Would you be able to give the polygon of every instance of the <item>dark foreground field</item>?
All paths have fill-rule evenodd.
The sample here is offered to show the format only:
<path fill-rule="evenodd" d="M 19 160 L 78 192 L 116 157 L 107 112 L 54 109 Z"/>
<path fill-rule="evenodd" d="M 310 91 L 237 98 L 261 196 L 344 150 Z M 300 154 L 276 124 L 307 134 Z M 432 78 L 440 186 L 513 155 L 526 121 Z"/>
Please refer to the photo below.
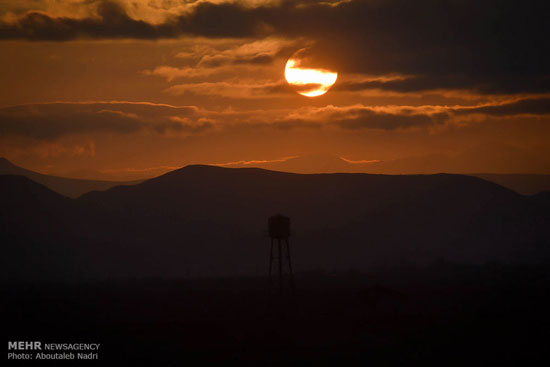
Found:
<path fill-rule="evenodd" d="M 38 340 L 44 342 L 100 342 L 99 361 L 61 361 L 9 362 L 15 365 L 112 365 L 183 366 L 210 365 L 291 366 L 400 365 L 409 364 L 446 366 L 459 365 L 497 365 L 512 363 L 519 366 L 547 365 L 550 361 L 548 347 L 550 336 L 550 266 L 505 266 L 501 265 L 463 266 L 443 263 L 426 268 L 364 274 L 354 272 L 331 274 L 316 272 L 297 274 L 296 303 L 280 307 L 284 312 L 269 311 L 266 301 L 266 278 L 236 278 L 189 280 L 139 280 L 70 284 L 32 284 L 3 286 L 4 327 L 8 340 Z"/>

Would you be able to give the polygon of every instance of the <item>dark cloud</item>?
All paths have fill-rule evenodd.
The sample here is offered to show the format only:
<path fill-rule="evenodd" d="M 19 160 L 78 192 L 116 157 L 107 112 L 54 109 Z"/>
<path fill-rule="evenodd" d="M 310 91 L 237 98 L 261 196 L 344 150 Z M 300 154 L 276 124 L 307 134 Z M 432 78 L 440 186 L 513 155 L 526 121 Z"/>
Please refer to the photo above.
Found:
<path fill-rule="evenodd" d="M 550 115 L 550 98 L 530 98 L 477 106 L 463 106 L 459 107 L 437 106 L 392 106 L 376 107 L 360 105 L 345 107 L 330 106 L 319 108 L 307 109 L 291 114 L 290 117 L 276 123 L 287 129 L 299 127 L 321 127 L 325 125 L 334 125 L 347 130 L 375 129 L 380 130 L 402 130 L 420 127 L 427 127 L 444 124 L 459 116 L 479 114 L 489 117 L 512 117 L 520 115 Z"/>
<path fill-rule="evenodd" d="M 176 37 L 177 35 L 171 27 L 166 24 L 156 26 L 143 21 L 130 18 L 121 6 L 113 2 L 105 1 L 99 3 L 98 12 L 98 17 L 92 17 L 81 19 L 62 17 L 53 17 L 40 12 L 30 12 L 22 17 L 15 23 L 0 23 L 0 39 L 23 39 L 37 41 L 43 40 L 64 41 L 81 38 L 103 39 L 108 38 L 122 38 L 155 39 L 165 37 Z"/>
<path fill-rule="evenodd" d="M 401 129 L 420 126 L 426 126 L 440 124 L 444 123 L 452 119 L 454 115 L 465 115 L 480 114 L 488 116 L 507 117 L 522 115 L 550 115 L 550 98 L 532 98 L 506 102 L 497 104 L 469 107 L 436 107 L 441 111 L 435 112 L 428 110 L 422 110 L 426 107 L 400 107 L 391 112 L 381 111 L 367 107 L 351 109 L 332 114 L 330 121 L 339 126 L 346 129 L 379 129 L 388 130 Z"/>
<path fill-rule="evenodd" d="M 430 126 L 441 121 L 446 120 L 448 116 L 433 116 L 426 114 L 418 114 L 412 115 L 377 112 L 367 109 L 365 109 L 360 112 L 348 113 L 342 113 L 338 116 L 326 121 L 321 121 L 316 119 L 300 118 L 295 117 L 281 120 L 269 125 L 278 129 L 285 130 L 289 130 L 297 128 L 307 128 L 316 129 L 321 128 L 326 125 L 333 125 L 345 130 L 361 130 L 366 129 L 387 130 L 408 129 L 417 127 Z"/>
<path fill-rule="evenodd" d="M 233 129 L 241 125 L 251 129 L 260 129 L 268 127 L 284 130 L 299 128 L 317 129 L 329 125 L 348 130 L 370 129 L 391 130 L 428 127 L 443 124 L 458 116 L 477 114 L 489 116 L 504 117 L 523 115 L 550 115 L 550 98 L 531 98 L 478 106 L 457 107 L 435 106 L 393 106 L 377 107 L 360 105 L 343 107 L 328 106 L 319 108 L 306 108 L 290 112 L 286 117 L 268 116 L 263 111 L 240 114 L 233 111 L 222 112 L 199 110 L 191 106 L 173 106 L 160 104 L 119 102 L 54 103 L 22 105 L 0 108 L 0 135 L 5 136 L 23 136 L 41 140 L 54 140 L 65 135 L 102 133 L 133 134 L 145 131 L 161 134 L 171 133 L 198 134 L 218 126 Z M 269 88 L 283 88 L 277 85 Z"/>
<path fill-rule="evenodd" d="M 276 8 L 250 8 L 239 5 L 238 2 L 230 3 L 215 4 L 204 2 L 195 7 L 194 11 L 188 15 L 181 16 L 174 19 L 172 25 L 180 32 L 189 34 L 215 38 L 236 37 L 249 37 L 261 34 L 267 35 L 266 29 L 261 25 L 266 25 L 264 18 L 269 15 L 269 9 L 278 9 Z"/>
<path fill-rule="evenodd" d="M 349 118 L 341 118 L 332 122 L 342 128 L 351 130 L 364 129 L 378 129 L 387 130 L 404 129 L 421 126 L 433 125 L 437 119 L 429 115 L 403 115 L 397 114 L 377 113 L 370 111 L 364 111 L 355 117 Z"/>
<path fill-rule="evenodd" d="M 375 107 L 360 105 L 343 107 L 329 106 L 318 108 L 306 108 L 290 114 L 285 118 L 275 122 L 275 125 L 280 128 L 288 129 L 301 127 L 314 128 L 319 128 L 329 125 L 336 126 L 343 129 L 349 130 L 372 129 L 387 130 L 406 129 L 418 127 L 425 127 L 443 123 L 449 120 L 451 113 L 443 107 L 437 106 L 428 107 L 398 106 Z"/>
<path fill-rule="evenodd" d="M 270 55 L 264 54 L 260 55 L 258 55 L 253 57 L 245 58 L 238 58 L 232 62 L 236 65 L 243 64 L 255 64 L 259 65 L 268 64 L 272 63 L 275 57 Z"/>
<path fill-rule="evenodd" d="M 535 98 L 531 99 L 525 99 L 517 101 L 496 105 L 490 105 L 471 108 L 457 108 L 453 111 L 458 114 L 467 114 L 478 113 L 493 116 L 510 116 L 526 114 L 537 115 L 546 115 L 550 114 L 550 98 Z"/>
<path fill-rule="evenodd" d="M 476 77 L 466 73 L 459 75 L 434 74 L 430 75 L 418 75 L 405 78 L 385 81 L 381 80 L 365 81 L 356 82 L 350 81 L 337 84 L 333 89 L 341 91 L 356 91 L 376 89 L 388 91 L 405 93 L 412 92 L 424 92 L 442 89 L 469 90 L 480 93 L 491 94 L 511 94 L 521 92 L 545 92 L 550 91 L 550 78 L 544 75 L 526 75 L 522 77 L 518 76 L 502 74 L 499 75 L 485 75 Z"/>
<path fill-rule="evenodd" d="M 226 65 L 267 65 L 272 63 L 276 56 L 265 54 L 248 56 L 242 57 L 238 57 L 225 55 L 204 56 L 198 64 L 199 67 L 218 67 Z"/>
<path fill-rule="evenodd" d="M 550 88 L 550 64 L 548 35 L 550 31 L 546 1 L 488 0 L 483 1 L 465 0 L 456 1 L 422 0 L 415 1 L 401 0 L 355 0 L 334 6 L 326 2 L 304 1 L 285 1 L 267 6 L 251 7 L 243 6 L 236 2 L 222 4 L 200 3 L 190 13 L 170 18 L 161 24 L 152 24 L 130 18 L 121 7 L 111 2 L 101 2 L 97 16 L 83 19 L 55 18 L 36 12 L 27 14 L 14 23 L 0 24 L 0 39 L 55 40 L 59 41 L 80 38 L 130 38 L 147 39 L 172 38 L 184 35 L 195 35 L 209 37 L 261 37 L 271 35 L 293 38 L 301 37 L 316 41 L 320 56 L 337 70 L 344 72 L 376 74 L 399 73 L 415 76 L 411 79 L 345 86 L 349 89 L 378 88 L 408 92 L 432 89 L 475 89 L 483 93 L 549 92 Z M 269 62 L 268 57 L 260 56 L 255 59 L 241 62 Z"/>
<path fill-rule="evenodd" d="M 196 111 L 193 107 L 178 107 L 145 103 L 100 103 L 64 103 L 36 104 L 6 107 L 0 109 L 0 133 L 5 136 L 12 135 L 18 135 L 43 140 L 52 140 L 66 135 L 104 132 L 122 134 L 130 134 L 145 130 L 152 131 L 162 134 L 169 132 L 197 133 L 211 127 L 211 123 L 195 123 L 189 119 Z"/>
<path fill-rule="evenodd" d="M 98 1 L 97 15 L 82 19 L 63 17 L 54 17 L 41 12 L 31 11 L 19 18 L 17 22 L 0 23 L 0 39 L 13 39 L 65 41 L 82 38 L 101 39 L 124 38 L 145 39 L 175 38 L 184 35 L 197 35 L 216 38 L 235 37 L 247 37 L 255 34 L 260 21 L 256 16 L 254 9 L 245 8 L 235 4 L 222 4 L 200 3 L 190 14 L 171 18 L 160 24 L 151 24 L 144 21 L 131 18 L 126 12 L 123 7 L 114 1 Z"/>

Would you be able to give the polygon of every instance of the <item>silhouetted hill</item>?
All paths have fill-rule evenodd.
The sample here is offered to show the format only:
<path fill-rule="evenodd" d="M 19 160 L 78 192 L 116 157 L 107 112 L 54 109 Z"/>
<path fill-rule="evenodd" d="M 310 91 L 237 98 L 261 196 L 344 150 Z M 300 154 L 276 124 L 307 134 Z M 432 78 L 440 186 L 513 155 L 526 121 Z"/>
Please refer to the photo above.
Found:
<path fill-rule="evenodd" d="M 328 154 L 307 154 L 299 156 L 289 157 L 285 159 L 270 161 L 250 163 L 243 162 L 231 164 L 230 167 L 235 168 L 254 167 L 278 171 L 313 174 L 318 173 L 359 173 L 382 174 L 431 174 L 450 171 L 442 167 L 440 155 L 426 156 L 392 161 L 364 160 L 353 161 L 336 155 Z M 550 190 L 550 175 L 540 174 L 501 174 L 479 173 L 470 173 L 461 169 L 454 171 L 451 167 L 451 172 L 479 177 L 485 180 L 493 182 L 524 195 L 532 195 L 545 190 Z M 421 167 L 415 172 L 410 172 L 410 167 Z"/>
<path fill-rule="evenodd" d="M 78 266 L 76 257 L 84 255 L 78 239 L 83 232 L 81 223 L 86 221 L 84 217 L 86 210 L 82 208 L 78 202 L 63 196 L 23 176 L 7 175 L 0 175 L 0 238 L 3 254 L 1 263 L 3 279 L 22 278 L 36 278 L 40 279 L 63 278 L 67 276 L 73 276 Z"/>
<path fill-rule="evenodd" d="M 533 195 L 543 191 L 550 191 L 550 175 L 540 174 L 471 174 L 486 180 L 491 181 L 511 189 L 523 195 Z"/>
<path fill-rule="evenodd" d="M 38 234 L 31 239 L 45 248 L 64 246 L 75 250 L 79 270 L 85 275 L 105 277 L 134 276 L 185 276 L 235 274 L 263 274 L 266 269 L 268 241 L 262 234 L 270 215 L 280 212 L 291 217 L 293 232 L 291 243 L 296 270 L 323 269 L 327 270 L 376 269 L 406 264 L 421 265 L 443 260 L 466 263 L 543 261 L 548 258 L 549 204 L 544 195 L 525 197 L 493 183 L 471 176 L 440 174 L 436 175 L 298 174 L 269 171 L 255 168 L 235 169 L 206 166 L 188 166 L 133 186 L 117 186 L 102 192 L 91 192 L 76 200 L 40 200 L 35 211 L 52 210 L 52 218 L 61 218 L 47 225 L 51 233 L 69 233 L 70 239 L 52 240 L 51 236 Z M 29 240 L 23 240 L 17 245 L 27 249 Z M 24 202 L 31 194 L 18 193 Z"/>
<path fill-rule="evenodd" d="M 122 182 L 118 181 L 104 181 L 88 180 L 68 178 L 47 175 L 28 170 L 15 165 L 5 158 L 0 157 L 0 175 L 19 175 L 24 176 L 44 185 L 57 193 L 73 198 L 78 197 L 87 192 L 98 190 L 105 190 L 114 186 L 123 185 L 130 185 L 139 183 L 143 181 Z"/>

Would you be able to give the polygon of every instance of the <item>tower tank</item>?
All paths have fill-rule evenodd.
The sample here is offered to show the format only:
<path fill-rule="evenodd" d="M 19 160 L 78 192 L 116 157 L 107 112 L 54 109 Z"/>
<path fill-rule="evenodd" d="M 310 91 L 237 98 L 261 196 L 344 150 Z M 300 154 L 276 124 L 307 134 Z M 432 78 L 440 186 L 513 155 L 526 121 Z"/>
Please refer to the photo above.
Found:
<path fill-rule="evenodd" d="M 282 239 L 290 237 L 290 218 L 282 215 L 278 214 L 273 216 L 269 217 L 268 222 L 268 230 L 270 238 L 278 239 Z"/>

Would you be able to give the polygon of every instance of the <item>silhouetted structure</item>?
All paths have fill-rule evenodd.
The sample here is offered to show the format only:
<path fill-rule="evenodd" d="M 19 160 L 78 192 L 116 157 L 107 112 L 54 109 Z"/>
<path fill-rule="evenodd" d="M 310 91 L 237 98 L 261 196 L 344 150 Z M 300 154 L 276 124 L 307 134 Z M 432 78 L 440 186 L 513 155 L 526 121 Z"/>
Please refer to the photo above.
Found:
<path fill-rule="evenodd" d="M 275 292 L 273 277 L 273 266 L 275 260 L 277 269 L 278 289 L 279 297 L 285 295 L 285 291 L 289 290 L 291 296 L 294 296 L 295 287 L 292 266 L 289 243 L 290 229 L 290 219 L 280 214 L 276 214 L 268 219 L 268 231 L 271 242 L 270 251 L 269 270 L 268 274 L 269 278 L 270 296 Z M 277 255 L 274 254 L 274 240 L 277 240 Z"/>

